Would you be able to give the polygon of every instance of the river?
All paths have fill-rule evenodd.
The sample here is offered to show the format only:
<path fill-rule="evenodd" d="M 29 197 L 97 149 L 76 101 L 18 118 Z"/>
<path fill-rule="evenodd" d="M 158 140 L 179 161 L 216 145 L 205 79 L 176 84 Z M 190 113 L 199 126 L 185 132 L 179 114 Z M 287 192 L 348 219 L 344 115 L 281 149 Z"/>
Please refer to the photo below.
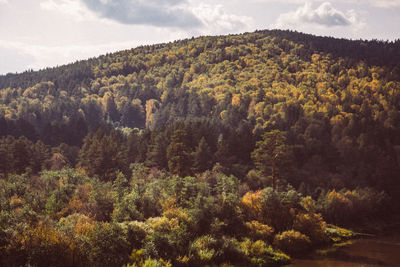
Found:
<path fill-rule="evenodd" d="M 335 246 L 331 248 L 314 252 L 303 259 L 294 259 L 292 263 L 288 266 L 309 267 L 360 267 L 375 266 L 396 267 L 400 266 L 400 232 L 395 234 L 390 234 L 382 236 L 369 238 L 363 238 L 352 240 L 340 246 Z"/>

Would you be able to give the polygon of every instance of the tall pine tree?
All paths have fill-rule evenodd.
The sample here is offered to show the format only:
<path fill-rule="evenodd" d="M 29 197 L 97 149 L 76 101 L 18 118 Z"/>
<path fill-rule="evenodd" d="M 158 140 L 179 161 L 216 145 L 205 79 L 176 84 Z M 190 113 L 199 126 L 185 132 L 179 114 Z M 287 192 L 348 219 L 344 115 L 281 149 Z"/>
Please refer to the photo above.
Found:
<path fill-rule="evenodd" d="M 190 175 L 191 171 L 190 172 L 192 162 L 189 148 L 186 143 L 186 133 L 182 130 L 176 130 L 173 135 L 170 143 L 167 149 L 168 168 L 171 173 L 176 174 L 183 177 L 184 176 Z"/>
<path fill-rule="evenodd" d="M 202 137 L 193 155 L 194 164 L 193 168 L 195 172 L 203 172 L 211 167 L 212 163 L 212 157 L 209 145 L 207 143 L 204 137 Z"/>

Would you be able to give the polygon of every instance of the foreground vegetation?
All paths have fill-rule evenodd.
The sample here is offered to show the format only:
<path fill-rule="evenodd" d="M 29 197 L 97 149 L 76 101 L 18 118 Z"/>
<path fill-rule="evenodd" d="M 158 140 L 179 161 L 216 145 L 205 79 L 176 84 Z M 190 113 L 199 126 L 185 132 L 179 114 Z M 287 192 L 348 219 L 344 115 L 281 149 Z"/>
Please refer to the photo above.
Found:
<path fill-rule="evenodd" d="M 151 157 L 144 163 L 132 163 L 128 166 L 129 144 L 137 137 L 134 132 L 127 138 L 111 128 L 101 128 L 87 136 L 81 149 L 76 150 L 64 144 L 51 149 L 40 141 L 34 143 L 23 137 L 16 139 L 10 136 L 1 139 L 0 146 L 10 160 L 2 161 L 5 172 L 0 180 L 0 265 L 69 266 L 110 266 L 158 264 L 163 265 L 181 265 L 232 264 L 240 266 L 262 266 L 288 263 L 291 256 L 297 256 L 314 247 L 342 241 L 352 237 L 353 233 L 326 223 L 342 225 L 361 225 L 374 219 L 387 217 L 390 197 L 385 193 L 369 187 L 342 190 L 317 188 L 313 197 L 305 195 L 304 187 L 297 190 L 288 184 L 283 177 L 290 177 L 290 147 L 286 145 L 284 134 L 278 131 L 267 132 L 251 154 L 256 167 L 240 179 L 228 173 L 225 167 L 218 163 L 207 170 L 210 154 L 203 138 L 195 151 L 190 153 L 182 138 L 186 132 L 180 129 L 175 130 L 166 149 L 166 163 L 168 171 L 151 166 Z M 75 163 L 76 169 L 70 168 Z"/>
<path fill-rule="evenodd" d="M 0 266 L 33 265 L 37 266 L 160 265 L 204 265 L 208 264 L 265 265 L 281 264 L 313 247 L 349 238 L 352 233 L 336 226 L 359 227 L 377 219 L 389 220 L 398 213 L 400 160 L 400 42 L 354 41 L 325 38 L 285 31 L 260 31 L 241 35 L 199 38 L 137 48 L 52 69 L 0 76 Z"/>
<path fill-rule="evenodd" d="M 168 176 L 165 172 L 135 164 L 129 179 L 119 172 L 114 182 L 103 182 L 95 178 L 90 178 L 77 170 L 44 171 L 39 176 L 21 175 L 10 175 L 7 181 L 1 180 L 0 257 L 2 266 L 23 265 L 28 264 L 38 266 L 120 266 L 124 264 L 139 265 L 152 261 L 162 265 L 197 265 L 229 263 L 240 266 L 280 264 L 289 262 L 289 256 L 298 255 L 313 247 L 349 238 L 352 234 L 343 229 L 327 225 L 322 216 L 337 222 L 352 220 L 355 214 L 377 216 L 385 203 L 375 191 L 365 189 L 337 192 L 333 190 L 322 193 L 316 202 L 289 187 L 284 190 L 275 191 L 270 187 L 255 191 L 243 192 L 243 183 L 233 176 L 227 176 L 216 169 L 191 177 Z"/>

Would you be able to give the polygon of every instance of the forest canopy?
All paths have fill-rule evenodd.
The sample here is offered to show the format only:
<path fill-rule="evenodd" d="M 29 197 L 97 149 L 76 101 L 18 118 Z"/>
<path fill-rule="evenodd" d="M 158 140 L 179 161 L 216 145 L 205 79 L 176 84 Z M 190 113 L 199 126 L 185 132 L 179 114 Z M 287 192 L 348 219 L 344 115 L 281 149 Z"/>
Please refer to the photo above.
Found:
<path fill-rule="evenodd" d="M 148 46 L 144 46 L 54 68 L 0 76 L 0 265 L 98 265 L 149 264 L 173 265 L 238 263 L 255 266 L 289 262 L 289 255 L 296 255 L 314 246 L 347 237 L 350 233 L 333 225 L 352 227 L 365 225 L 374 218 L 388 219 L 397 214 L 400 188 L 400 41 L 389 42 L 339 39 L 309 35 L 290 31 L 267 30 L 237 35 L 207 36 Z"/>

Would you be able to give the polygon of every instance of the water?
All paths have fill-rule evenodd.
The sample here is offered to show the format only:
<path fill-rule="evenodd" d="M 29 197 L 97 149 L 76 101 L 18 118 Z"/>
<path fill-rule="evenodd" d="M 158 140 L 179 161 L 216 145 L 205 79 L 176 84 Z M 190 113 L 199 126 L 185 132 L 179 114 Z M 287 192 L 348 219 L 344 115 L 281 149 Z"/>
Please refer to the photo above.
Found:
<path fill-rule="evenodd" d="M 334 247 L 316 252 L 303 259 L 296 259 L 288 266 L 309 267 L 364 267 L 371 266 L 400 267 L 400 233 L 399 233 L 379 237 L 367 238 L 363 238 L 350 241 L 345 246 Z"/>

